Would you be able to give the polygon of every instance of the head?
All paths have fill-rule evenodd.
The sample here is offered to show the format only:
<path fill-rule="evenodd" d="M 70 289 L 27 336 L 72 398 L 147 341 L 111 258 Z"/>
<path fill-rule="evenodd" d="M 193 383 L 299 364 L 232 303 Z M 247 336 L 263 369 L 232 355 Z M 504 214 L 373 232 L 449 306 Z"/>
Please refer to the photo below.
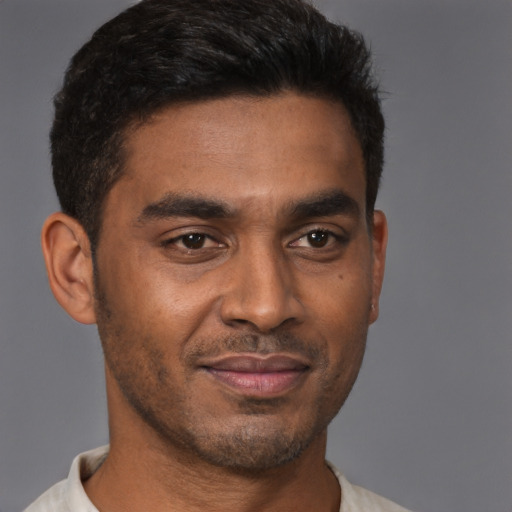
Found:
<path fill-rule="evenodd" d="M 383 138 L 384 124 L 376 87 L 370 69 L 370 54 L 361 35 L 328 21 L 310 5 L 300 0 L 252 0 L 246 3 L 235 0 L 143 0 L 101 27 L 71 61 L 62 90 L 55 97 L 55 119 L 51 135 L 52 159 L 54 181 L 62 210 L 79 221 L 84 226 L 94 249 L 99 238 L 104 200 L 110 189 L 124 172 L 124 141 L 130 128 L 145 122 L 151 115 L 169 105 L 239 95 L 268 97 L 288 90 L 341 103 L 346 108 L 363 153 L 366 179 L 366 212 L 371 220 L 383 165 Z"/>
<path fill-rule="evenodd" d="M 143 0 L 102 27 L 73 59 L 56 102 L 56 117 L 52 132 L 54 178 L 63 212 L 50 217 L 43 230 L 43 246 L 54 295 L 73 318 L 85 323 L 97 323 L 105 354 L 112 442 L 153 437 L 172 451 L 219 466 L 256 472 L 284 464 L 325 442 L 326 428 L 349 394 L 362 362 L 368 327 L 377 317 L 386 243 L 385 217 L 373 208 L 381 171 L 383 124 L 376 88 L 370 75 L 369 54 L 360 35 L 326 21 L 316 10 L 299 0 Z"/>

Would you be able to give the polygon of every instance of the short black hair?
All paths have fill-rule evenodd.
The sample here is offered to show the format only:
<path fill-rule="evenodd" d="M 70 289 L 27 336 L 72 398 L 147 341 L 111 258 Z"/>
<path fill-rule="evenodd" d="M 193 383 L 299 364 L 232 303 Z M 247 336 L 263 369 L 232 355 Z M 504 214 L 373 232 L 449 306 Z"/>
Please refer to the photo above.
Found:
<path fill-rule="evenodd" d="M 369 219 L 373 211 L 383 165 L 383 139 L 384 125 L 377 84 L 372 74 L 370 52 L 361 35 L 343 26 L 332 23 L 304 0 L 142 0 L 100 27 L 72 59 L 66 73 L 63 86 L 55 98 L 55 117 L 51 133 L 51 145 L 54 183 L 62 210 L 83 224 L 94 250 L 99 237 L 103 203 L 108 192 L 123 172 L 123 140 L 128 128 L 135 123 L 142 122 L 155 112 L 174 103 L 204 100 L 237 95 L 270 96 L 287 90 L 343 103 L 348 112 L 364 156 L 366 177 L 366 207 Z"/>

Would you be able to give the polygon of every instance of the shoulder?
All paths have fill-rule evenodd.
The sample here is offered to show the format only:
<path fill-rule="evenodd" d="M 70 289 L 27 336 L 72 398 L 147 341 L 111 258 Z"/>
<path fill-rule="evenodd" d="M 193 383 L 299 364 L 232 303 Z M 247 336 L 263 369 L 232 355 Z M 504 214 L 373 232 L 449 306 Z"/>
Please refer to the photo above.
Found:
<path fill-rule="evenodd" d="M 341 488 L 342 500 L 340 512 L 410 512 L 410 511 L 395 503 L 366 489 L 356 485 L 351 484 L 332 464 L 327 463 L 337 478 Z"/>
<path fill-rule="evenodd" d="M 49 489 L 27 508 L 23 512 L 98 512 L 87 496 L 82 485 L 82 481 L 91 476 L 101 464 L 105 458 L 108 452 L 108 447 L 106 446 L 79 455 L 74 459 L 67 479 L 61 481 Z"/>
<path fill-rule="evenodd" d="M 65 502 L 65 497 L 66 481 L 64 480 L 56 484 L 45 492 L 34 502 L 30 506 L 23 511 L 25 512 L 68 512 L 69 510 Z"/>

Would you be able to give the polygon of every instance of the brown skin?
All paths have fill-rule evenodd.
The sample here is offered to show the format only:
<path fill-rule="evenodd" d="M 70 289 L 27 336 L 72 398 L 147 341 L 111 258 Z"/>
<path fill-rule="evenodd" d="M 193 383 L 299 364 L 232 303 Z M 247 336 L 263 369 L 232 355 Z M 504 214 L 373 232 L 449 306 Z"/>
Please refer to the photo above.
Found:
<path fill-rule="evenodd" d="M 78 322 L 97 322 L 105 353 L 111 441 L 110 455 L 100 469 L 85 484 L 86 492 L 101 512 L 151 510 L 200 511 L 336 511 L 339 507 L 339 486 L 324 461 L 327 426 L 344 402 L 358 374 L 364 352 L 368 325 L 376 320 L 384 267 L 387 232 L 385 216 L 376 210 L 371 228 L 366 222 L 364 162 L 344 107 L 327 101 L 288 93 L 267 98 L 231 98 L 170 107 L 128 133 L 126 173 L 113 187 L 106 200 L 94 275 L 88 240 L 79 224 L 60 212 L 48 218 L 43 230 L 43 245 L 51 286 L 59 302 Z M 232 356 L 264 365 L 277 356 L 296 365 L 287 373 L 250 374 L 217 370 L 218 361 Z M 200 216 L 191 214 L 199 200 L 208 202 Z"/>

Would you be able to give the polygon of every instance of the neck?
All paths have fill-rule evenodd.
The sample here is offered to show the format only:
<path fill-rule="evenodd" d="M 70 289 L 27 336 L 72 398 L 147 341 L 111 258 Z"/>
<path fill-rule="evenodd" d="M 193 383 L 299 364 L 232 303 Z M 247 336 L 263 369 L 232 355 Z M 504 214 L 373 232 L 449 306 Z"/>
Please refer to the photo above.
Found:
<path fill-rule="evenodd" d="M 100 512 L 115 512 L 129 510 L 135 512 L 151 510 L 155 512 L 183 512 L 236 510 L 240 512 L 268 512 L 286 510 L 303 511 L 338 512 L 340 504 L 340 490 L 337 480 L 325 463 L 326 431 L 317 436 L 304 452 L 291 462 L 265 471 L 241 471 L 212 465 L 163 438 L 149 428 L 134 411 L 130 411 L 130 417 L 117 418 L 111 406 L 113 401 L 123 397 L 112 397 L 110 391 L 109 396 L 111 442 L 109 456 L 92 477 L 84 483 L 85 492 Z"/>

